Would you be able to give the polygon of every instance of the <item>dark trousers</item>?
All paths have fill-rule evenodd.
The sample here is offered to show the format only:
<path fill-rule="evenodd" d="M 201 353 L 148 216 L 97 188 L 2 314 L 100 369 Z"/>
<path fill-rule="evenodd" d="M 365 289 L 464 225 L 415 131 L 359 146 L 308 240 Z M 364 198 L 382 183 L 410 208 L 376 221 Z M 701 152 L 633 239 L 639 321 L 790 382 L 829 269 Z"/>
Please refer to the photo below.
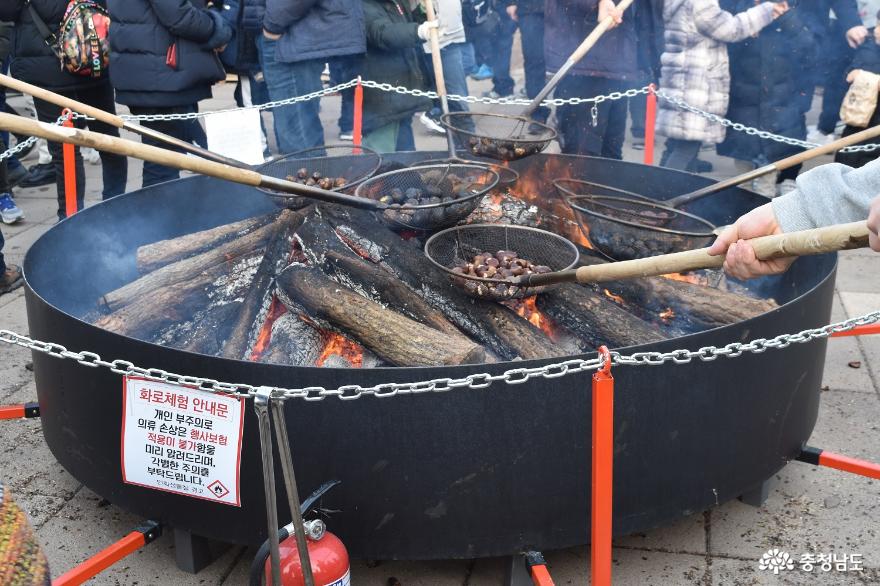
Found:
<path fill-rule="evenodd" d="M 349 81 L 357 77 L 360 73 L 358 65 L 361 58 L 360 56 L 343 56 L 334 58 L 329 61 L 330 77 L 330 84 L 335 86 Z M 338 123 L 340 134 L 351 133 L 353 129 L 354 103 L 355 88 L 352 87 L 341 91 L 341 109 Z"/>
<path fill-rule="evenodd" d="M 519 24 L 524 62 L 525 84 L 527 95 L 530 99 L 536 97 L 544 87 L 546 80 L 546 68 L 544 56 L 544 15 L 540 13 L 526 13 L 519 16 Z M 545 122 L 549 116 L 549 108 L 541 107 L 533 113 L 532 118 L 541 122 Z"/>
<path fill-rule="evenodd" d="M 103 187 L 102 195 L 105 200 L 124 192 L 127 179 L 127 159 L 123 156 L 101 152 Z M 115 113 L 114 94 L 109 82 L 87 88 L 59 91 L 57 93 L 109 112 Z M 65 216 L 65 201 L 64 172 L 62 144 L 49 140 L 48 146 L 55 172 L 58 203 L 57 217 L 62 220 Z M 43 122 L 53 123 L 61 116 L 62 108 L 34 97 L 34 103 L 38 119 Z M 77 209 L 82 209 L 85 186 L 85 178 L 81 154 L 78 147 L 75 151 L 75 162 L 77 193 Z M 89 130 L 118 137 L 118 129 L 100 121 L 77 119 L 74 124 L 80 129 L 88 126 Z"/>
<path fill-rule="evenodd" d="M 669 168 L 686 171 L 691 162 L 697 158 L 701 147 L 701 141 L 683 140 L 669 138 L 666 142 L 666 148 L 663 157 L 662 165 Z"/>
<path fill-rule="evenodd" d="M 557 128 L 562 140 L 562 152 L 568 154 L 576 154 L 621 159 L 626 125 L 627 104 L 625 100 L 604 101 L 598 105 L 598 117 L 596 126 L 592 126 L 591 104 L 560 106 L 557 111 Z M 575 97 L 593 97 L 627 89 L 627 85 L 624 81 L 588 76 L 570 75 L 559 82 L 555 94 L 556 98 L 565 99 Z"/>
<path fill-rule="evenodd" d="M 491 51 L 492 59 L 490 63 L 493 69 L 493 90 L 504 97 L 513 93 L 514 81 L 510 74 L 510 66 L 514 33 L 518 24 L 510 18 L 504 10 L 499 12 L 500 21 L 493 40 Z"/>
<path fill-rule="evenodd" d="M 874 160 L 880 156 L 880 149 L 874 151 L 854 152 L 845 153 L 838 151 L 835 156 L 834 161 L 843 164 L 856 168 L 861 167 Z M 865 129 L 847 125 L 841 136 L 846 137 L 861 131 Z M 880 123 L 880 107 L 874 113 L 869 123 L 869 127 L 875 126 Z M 859 145 L 876 144 L 880 144 L 880 139 L 876 138 L 860 142 Z"/>
<path fill-rule="evenodd" d="M 824 87 L 822 109 L 817 126 L 818 130 L 825 134 L 832 134 L 839 120 L 839 111 L 849 86 L 846 80 L 847 72 L 853 59 L 855 51 L 849 47 L 845 39 L 845 32 L 838 25 L 832 28 L 833 34 L 828 40 L 827 71 Z M 869 37 L 865 42 L 873 42 L 873 38 Z"/>
<path fill-rule="evenodd" d="M 144 121 L 139 123 L 144 126 L 172 136 L 189 143 L 195 143 L 207 149 L 207 141 L 205 133 L 198 121 L 194 120 Z M 148 186 L 179 178 L 179 170 L 150 162 L 144 162 L 143 171 L 142 187 Z M 198 112 L 198 104 L 170 107 L 148 107 L 130 106 L 130 112 L 135 115 L 150 115 L 183 114 Z M 176 147 L 145 136 L 141 138 L 143 143 L 182 153 L 186 152 Z"/>

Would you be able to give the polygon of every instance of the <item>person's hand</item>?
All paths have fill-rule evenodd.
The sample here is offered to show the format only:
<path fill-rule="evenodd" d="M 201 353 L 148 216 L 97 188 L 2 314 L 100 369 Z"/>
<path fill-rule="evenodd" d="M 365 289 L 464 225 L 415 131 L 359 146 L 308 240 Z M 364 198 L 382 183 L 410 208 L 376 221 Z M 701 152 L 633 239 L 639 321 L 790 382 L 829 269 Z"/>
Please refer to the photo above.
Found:
<path fill-rule="evenodd" d="M 221 53 L 226 49 L 227 45 L 228 44 L 222 44 L 224 45 L 215 48 L 214 51 L 214 52 L 218 54 Z"/>
<path fill-rule="evenodd" d="M 862 71 L 863 70 L 858 69 L 854 69 L 847 75 L 846 80 L 850 84 L 854 82 L 858 76 Z"/>
<path fill-rule="evenodd" d="M 276 40 L 280 39 L 282 35 L 278 34 L 272 33 L 264 29 L 263 30 L 263 36 L 267 39 L 272 40 Z"/>
<path fill-rule="evenodd" d="M 862 25 L 853 27 L 846 31 L 846 39 L 850 47 L 854 49 L 860 46 L 866 39 L 868 35 L 868 31 L 866 27 Z"/>
<path fill-rule="evenodd" d="M 430 38 L 430 33 L 431 29 L 438 29 L 438 34 L 443 34 L 439 29 L 439 20 L 433 20 L 424 22 L 418 25 L 417 31 L 418 37 L 424 41 L 428 41 Z"/>
<path fill-rule="evenodd" d="M 869 229 L 869 240 L 870 248 L 876 252 L 880 252 L 880 196 L 876 196 L 872 201 L 869 210 L 867 221 L 867 225 Z"/>
<path fill-rule="evenodd" d="M 509 17 L 514 21 L 518 21 L 517 6 L 518 5 L 511 5 L 507 6 L 506 11 Z"/>
<path fill-rule="evenodd" d="M 746 240 L 757 237 L 783 233 L 771 205 L 765 204 L 740 217 L 734 224 L 726 227 L 709 249 L 709 254 L 715 256 L 725 254 L 724 270 L 732 276 L 744 280 L 766 275 L 783 273 L 794 262 L 795 258 L 785 258 L 762 261 L 757 259 L 754 249 Z M 878 205 L 878 226 L 880 226 L 880 205 Z"/>
<path fill-rule="evenodd" d="M 789 10 L 789 6 L 786 0 L 779 2 L 774 2 L 773 7 L 772 15 L 773 19 L 777 19 L 783 15 Z"/>
<path fill-rule="evenodd" d="M 605 21 L 609 16 L 612 17 L 612 22 L 609 28 L 609 30 L 617 26 L 623 22 L 623 17 L 622 19 L 623 12 L 615 4 L 613 0 L 600 0 L 598 7 L 598 20 L 600 23 Z"/>

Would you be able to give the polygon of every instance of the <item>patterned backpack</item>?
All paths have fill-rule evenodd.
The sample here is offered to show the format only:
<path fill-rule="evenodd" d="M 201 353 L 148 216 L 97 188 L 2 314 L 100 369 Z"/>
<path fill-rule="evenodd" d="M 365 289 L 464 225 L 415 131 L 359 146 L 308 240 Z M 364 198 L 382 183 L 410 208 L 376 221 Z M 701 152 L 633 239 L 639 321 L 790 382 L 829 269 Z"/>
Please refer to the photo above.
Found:
<path fill-rule="evenodd" d="M 105 9 L 92 0 L 71 0 L 66 9 L 57 35 L 51 31 L 29 0 L 28 6 L 35 24 L 46 43 L 60 60 L 62 68 L 73 74 L 95 78 L 105 77 L 109 63 L 109 48 L 108 35 L 110 23 L 109 15 Z"/>

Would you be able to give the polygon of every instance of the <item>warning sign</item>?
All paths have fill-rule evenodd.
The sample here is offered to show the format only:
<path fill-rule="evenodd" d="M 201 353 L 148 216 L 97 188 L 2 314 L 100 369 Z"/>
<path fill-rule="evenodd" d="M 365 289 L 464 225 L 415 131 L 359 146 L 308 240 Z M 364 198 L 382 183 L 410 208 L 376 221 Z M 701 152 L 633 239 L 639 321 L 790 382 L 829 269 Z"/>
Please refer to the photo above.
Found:
<path fill-rule="evenodd" d="M 136 377 L 125 377 L 123 391 L 122 452 L 123 482 L 240 507 L 239 477 L 244 410 L 244 399 L 207 393 L 167 383 L 155 382 Z"/>

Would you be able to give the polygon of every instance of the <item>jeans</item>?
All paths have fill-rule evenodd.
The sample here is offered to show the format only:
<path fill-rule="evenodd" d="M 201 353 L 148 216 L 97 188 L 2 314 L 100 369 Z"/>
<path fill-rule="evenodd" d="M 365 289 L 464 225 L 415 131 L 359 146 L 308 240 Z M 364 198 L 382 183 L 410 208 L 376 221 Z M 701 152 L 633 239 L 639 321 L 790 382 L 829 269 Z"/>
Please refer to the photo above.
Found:
<path fill-rule="evenodd" d="M 453 43 L 441 49 L 441 60 L 447 93 L 463 96 L 468 96 L 468 89 L 465 71 L 462 64 L 462 51 L 463 43 Z M 449 108 L 450 112 L 458 112 L 469 111 L 467 103 L 455 100 L 449 100 Z M 424 61 L 427 67 L 429 79 L 434 80 L 433 61 L 430 55 L 426 55 Z M 439 111 L 440 101 L 435 99 L 435 106 Z"/>
<path fill-rule="evenodd" d="M 277 42 L 260 36 L 260 52 L 264 75 L 271 100 L 276 101 L 304 95 L 322 90 L 321 75 L 325 61 L 317 59 L 290 63 L 277 60 L 276 51 Z M 324 134 L 319 115 L 320 107 L 320 100 L 311 100 L 274 109 L 275 134 L 281 154 L 288 154 L 300 150 L 324 145 Z"/>
<path fill-rule="evenodd" d="M 476 57 L 474 45 L 471 42 L 461 43 L 462 65 L 466 74 L 470 74 L 476 71 L 480 65 L 476 63 Z"/>
<path fill-rule="evenodd" d="M 536 97 L 544 87 L 546 78 L 546 68 L 544 56 L 544 15 L 540 13 L 526 13 L 519 16 L 519 24 L 521 35 L 522 50 L 524 61 L 525 84 L 527 95 L 530 99 Z M 532 119 L 542 122 L 546 122 L 550 112 L 548 107 L 541 106 L 532 115 Z"/>
<path fill-rule="evenodd" d="M 101 152 L 100 156 L 102 164 L 103 190 L 102 195 L 105 200 L 124 192 L 127 179 L 127 160 L 125 156 Z M 86 88 L 79 88 L 71 90 L 57 90 L 57 93 L 111 113 L 115 113 L 114 92 L 109 82 Z M 60 220 L 65 217 L 65 198 L 63 152 L 61 143 L 49 142 L 48 146 L 55 172 L 58 203 L 57 215 Z M 63 108 L 34 97 L 34 103 L 38 121 L 54 123 L 61 114 Z M 85 178 L 82 158 L 78 147 L 75 151 L 75 168 L 77 191 L 77 209 L 83 209 L 83 197 L 85 190 Z M 87 126 L 90 130 L 118 137 L 118 129 L 100 121 L 77 119 L 74 123 L 76 127 L 83 128 Z"/>
<path fill-rule="evenodd" d="M 360 56 L 344 56 L 334 58 L 329 61 L 330 75 L 330 83 L 335 86 L 349 81 L 356 78 L 360 72 L 359 62 L 361 58 Z M 340 134 L 345 134 L 353 132 L 354 100 L 355 88 L 352 87 L 341 91 L 341 109 L 338 123 Z"/>
<path fill-rule="evenodd" d="M 627 104 L 625 100 L 607 101 L 598 105 L 597 125 L 593 126 L 590 105 L 560 106 L 557 111 L 557 127 L 562 140 L 562 153 L 605 157 L 620 160 L 622 156 L 627 112 Z M 591 97 L 628 89 L 629 85 L 623 81 L 589 76 L 571 75 L 560 81 L 555 92 L 555 98 L 565 99 L 575 97 Z"/>
<path fill-rule="evenodd" d="M 140 123 L 144 126 L 172 136 L 188 143 L 194 143 L 207 147 L 205 134 L 197 120 L 171 120 L 169 121 L 146 121 Z M 143 171 L 142 187 L 148 186 L 179 178 L 179 170 L 150 162 L 144 162 Z M 198 103 L 185 106 L 169 107 L 144 107 L 130 106 L 130 112 L 135 115 L 176 114 L 184 114 L 198 112 Z M 156 140 L 144 135 L 141 139 L 143 143 L 182 153 L 186 152 L 176 147 Z"/>
<path fill-rule="evenodd" d="M 510 74 L 510 66 L 514 33 L 518 24 L 510 18 L 505 11 L 499 11 L 500 22 L 493 41 L 491 65 L 493 69 L 493 88 L 499 95 L 506 96 L 512 94 L 514 89 L 514 81 Z"/>

